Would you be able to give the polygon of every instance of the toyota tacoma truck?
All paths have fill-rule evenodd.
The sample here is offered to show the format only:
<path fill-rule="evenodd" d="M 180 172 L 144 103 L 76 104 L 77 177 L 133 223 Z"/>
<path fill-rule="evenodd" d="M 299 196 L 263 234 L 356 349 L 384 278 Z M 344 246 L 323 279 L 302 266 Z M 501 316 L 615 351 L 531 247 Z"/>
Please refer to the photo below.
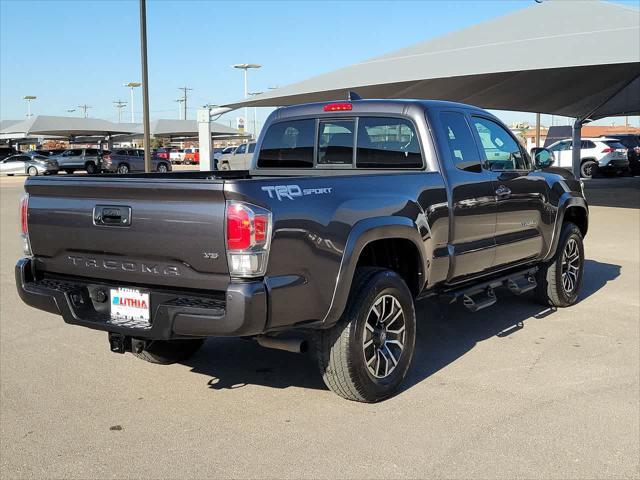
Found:
<path fill-rule="evenodd" d="M 248 337 L 267 347 L 298 351 L 313 347 L 325 384 L 343 398 L 364 402 L 382 401 L 399 390 L 413 357 L 416 334 L 415 301 L 431 296 L 462 303 L 473 313 L 495 304 L 498 293 L 527 294 L 548 306 L 566 307 L 576 303 L 582 282 L 584 262 L 583 239 L 588 229 L 588 208 L 580 183 L 566 170 L 552 167 L 552 153 L 542 148 L 528 153 L 498 118 L 477 107 L 440 101 L 394 100 L 363 100 L 353 96 L 347 101 L 298 105 L 277 109 L 271 114 L 257 143 L 249 171 L 175 172 L 168 174 L 93 175 L 27 179 L 20 207 L 24 254 L 15 267 L 17 288 L 24 303 L 61 316 L 68 323 L 107 332 L 112 352 L 130 352 L 147 361 L 163 364 L 182 361 L 197 351 L 207 337 Z"/>

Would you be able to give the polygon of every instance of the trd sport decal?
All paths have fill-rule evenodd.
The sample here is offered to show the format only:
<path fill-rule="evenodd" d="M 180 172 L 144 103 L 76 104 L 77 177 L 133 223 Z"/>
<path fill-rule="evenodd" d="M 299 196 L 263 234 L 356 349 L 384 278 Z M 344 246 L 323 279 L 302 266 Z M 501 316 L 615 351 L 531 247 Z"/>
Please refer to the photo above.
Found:
<path fill-rule="evenodd" d="M 315 195 L 330 194 L 333 187 L 311 188 L 301 189 L 300 185 L 291 184 L 289 185 L 285 185 L 265 186 L 261 187 L 262 190 L 268 192 L 270 198 L 277 198 L 280 202 L 284 197 L 292 200 L 296 197 L 300 197 L 310 195 Z"/>

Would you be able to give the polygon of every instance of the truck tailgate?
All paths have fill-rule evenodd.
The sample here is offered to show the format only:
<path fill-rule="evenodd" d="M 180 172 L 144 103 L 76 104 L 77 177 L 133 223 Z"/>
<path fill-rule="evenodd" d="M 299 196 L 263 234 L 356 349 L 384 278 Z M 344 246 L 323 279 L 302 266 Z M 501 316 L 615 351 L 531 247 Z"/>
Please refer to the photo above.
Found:
<path fill-rule="evenodd" d="M 55 273 L 117 281 L 126 284 L 147 284 L 196 289 L 224 290 L 229 283 L 224 234 L 225 201 L 223 189 L 225 181 L 218 179 L 195 180 L 146 178 L 90 177 L 30 178 L 25 187 L 29 197 L 28 227 L 32 250 L 36 258 L 36 268 Z M 122 213 L 123 221 L 117 222 L 117 213 Z M 103 212 L 105 219 L 98 218 Z"/>

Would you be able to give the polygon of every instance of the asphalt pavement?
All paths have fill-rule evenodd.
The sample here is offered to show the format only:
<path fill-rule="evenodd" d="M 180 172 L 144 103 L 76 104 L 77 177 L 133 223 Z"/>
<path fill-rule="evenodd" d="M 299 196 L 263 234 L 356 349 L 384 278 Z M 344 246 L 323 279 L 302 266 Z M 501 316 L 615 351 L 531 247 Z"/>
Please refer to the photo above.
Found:
<path fill-rule="evenodd" d="M 239 339 L 212 339 L 190 361 L 166 367 L 109 352 L 106 333 L 68 325 L 57 316 L 29 308 L 21 302 L 15 290 L 13 267 L 21 252 L 18 237 L 18 199 L 23 179 L 1 178 L 0 189 L 0 478 L 7 478 L 451 478 L 546 478 L 551 479 L 640 478 L 640 178 L 600 179 L 587 182 L 587 198 L 592 203 L 584 285 L 578 305 L 558 311 L 542 308 L 529 299 L 500 291 L 498 305 L 473 315 L 457 305 L 447 306 L 432 302 L 419 305 L 417 356 L 401 394 L 375 406 L 345 401 L 325 389 L 312 357 L 261 348 L 253 342 Z"/>

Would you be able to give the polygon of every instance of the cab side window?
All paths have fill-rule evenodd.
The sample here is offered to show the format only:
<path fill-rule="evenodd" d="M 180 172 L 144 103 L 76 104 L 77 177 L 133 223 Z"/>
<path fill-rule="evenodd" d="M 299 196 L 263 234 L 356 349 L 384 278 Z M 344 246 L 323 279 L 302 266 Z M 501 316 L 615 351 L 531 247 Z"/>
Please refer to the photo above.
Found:
<path fill-rule="evenodd" d="M 480 140 L 482 149 L 484 153 L 488 169 L 492 171 L 519 170 L 529 170 L 526 159 L 523 155 L 518 143 L 506 129 L 494 121 L 485 118 L 473 116 L 472 122 Z"/>
<path fill-rule="evenodd" d="M 472 133 L 466 120 L 464 114 L 457 112 L 441 112 L 440 118 L 447 147 L 449 151 L 451 160 L 457 169 L 478 173 L 482 172 L 481 160 Z"/>

